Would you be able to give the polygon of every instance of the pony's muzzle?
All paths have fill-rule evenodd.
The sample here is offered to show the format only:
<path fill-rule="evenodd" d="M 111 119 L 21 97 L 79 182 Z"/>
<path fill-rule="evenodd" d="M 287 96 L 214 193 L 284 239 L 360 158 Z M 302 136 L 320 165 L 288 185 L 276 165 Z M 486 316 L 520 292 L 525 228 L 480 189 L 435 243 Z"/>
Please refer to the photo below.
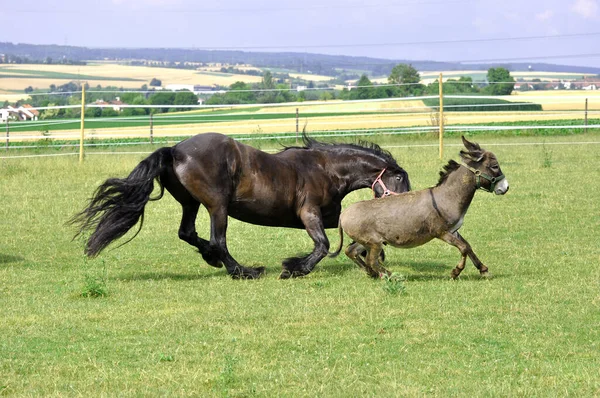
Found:
<path fill-rule="evenodd" d="M 494 193 L 497 195 L 504 195 L 509 189 L 509 184 L 507 179 L 505 178 L 503 178 L 496 186 L 494 190 Z"/>

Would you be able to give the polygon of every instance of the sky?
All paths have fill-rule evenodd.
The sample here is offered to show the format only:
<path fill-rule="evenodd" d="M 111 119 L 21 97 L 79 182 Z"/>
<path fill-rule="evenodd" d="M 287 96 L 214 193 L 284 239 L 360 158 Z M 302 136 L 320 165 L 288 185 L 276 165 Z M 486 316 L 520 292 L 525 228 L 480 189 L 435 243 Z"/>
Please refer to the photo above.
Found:
<path fill-rule="evenodd" d="M 559 64 L 600 67 L 600 0 L 369 0 L 304 0 L 300 1 L 264 0 L 221 0 L 212 2 L 193 0 L 32 0 L 18 5 L 12 0 L 0 0 L 0 41 L 18 43 L 68 45 L 90 47 L 196 48 L 200 49 L 312 53 L 375 57 L 400 60 L 545 62 Z"/>

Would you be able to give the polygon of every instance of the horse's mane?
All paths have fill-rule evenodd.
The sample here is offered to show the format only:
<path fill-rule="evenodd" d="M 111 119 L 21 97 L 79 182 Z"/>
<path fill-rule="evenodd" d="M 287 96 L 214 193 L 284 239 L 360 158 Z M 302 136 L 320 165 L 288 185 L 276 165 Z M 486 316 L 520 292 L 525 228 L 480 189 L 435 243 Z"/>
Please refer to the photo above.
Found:
<path fill-rule="evenodd" d="M 460 164 L 453 160 L 450 160 L 447 165 L 445 165 L 439 174 L 440 174 L 440 178 L 437 185 L 435 186 L 439 186 L 444 183 L 447 179 L 450 173 L 451 173 L 456 170 L 460 167 Z"/>
<path fill-rule="evenodd" d="M 370 153 L 380 158 L 389 164 L 393 164 L 398 165 L 390 152 L 381 148 L 378 144 L 371 142 L 359 140 L 357 144 L 343 143 L 326 143 L 318 141 L 315 139 L 310 137 L 303 131 L 302 136 L 304 146 L 284 146 L 283 151 L 294 149 L 307 150 L 314 150 L 329 151 L 337 153 L 351 152 L 355 151 L 366 152 Z"/>

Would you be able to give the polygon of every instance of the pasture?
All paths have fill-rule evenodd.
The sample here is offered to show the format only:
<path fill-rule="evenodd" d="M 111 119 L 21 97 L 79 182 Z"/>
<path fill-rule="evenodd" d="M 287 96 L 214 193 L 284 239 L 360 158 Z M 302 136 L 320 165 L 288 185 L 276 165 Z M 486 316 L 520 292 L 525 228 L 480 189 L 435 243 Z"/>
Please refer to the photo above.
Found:
<path fill-rule="evenodd" d="M 344 256 L 323 260 L 308 277 L 278 281 L 281 259 L 311 250 L 313 244 L 305 231 L 259 227 L 230 220 L 227 245 L 232 253 L 244 265 L 268 267 L 263 279 L 252 281 L 231 280 L 224 269 L 210 268 L 192 248 L 177 238 L 180 208 L 169 195 L 147 206 L 144 227 L 134 240 L 118 249 L 115 244 L 95 260 L 84 259 L 82 239 L 72 241 L 73 230 L 64 223 L 107 177 L 127 175 L 144 154 L 89 154 L 81 166 L 75 157 L 0 159 L 1 218 L 0 233 L 0 396 L 61 396 L 65 395 L 295 397 L 336 396 L 591 396 L 600 395 L 600 309 L 599 180 L 600 133 L 542 137 L 500 137 L 482 134 L 469 137 L 495 153 L 512 188 L 503 198 L 478 191 L 460 230 L 494 277 L 483 281 L 470 262 L 457 282 L 449 277 L 460 256 L 457 250 L 439 241 L 411 250 L 387 249 L 386 268 L 403 277 L 386 281 L 370 279 Z M 435 138 L 388 136 L 377 139 L 409 173 L 414 190 L 437 184 L 439 170 L 450 158 L 458 160 L 459 137 L 446 138 L 445 161 L 439 161 Z M 372 197 L 368 189 L 349 194 L 344 205 Z M 208 236 L 207 213 L 201 210 L 197 224 L 200 235 Z M 338 244 L 337 230 L 327 230 L 333 248 Z M 277 149 L 280 145 L 261 142 L 263 149 Z"/>

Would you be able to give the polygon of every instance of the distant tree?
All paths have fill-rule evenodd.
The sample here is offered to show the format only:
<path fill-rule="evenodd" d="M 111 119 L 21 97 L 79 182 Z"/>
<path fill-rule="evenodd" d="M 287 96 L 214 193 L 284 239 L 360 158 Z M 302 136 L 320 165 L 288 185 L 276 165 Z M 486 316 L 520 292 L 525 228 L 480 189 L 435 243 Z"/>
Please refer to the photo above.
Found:
<path fill-rule="evenodd" d="M 159 92 L 154 94 L 149 97 L 148 102 L 152 105 L 174 105 L 175 96 L 176 94 L 172 92 Z M 167 112 L 169 108 L 163 107 L 158 108 L 157 112 L 162 113 Z"/>
<path fill-rule="evenodd" d="M 271 89 L 275 88 L 275 83 L 273 80 L 273 76 L 271 72 L 267 70 L 264 74 L 262 79 L 261 88 L 266 89 Z"/>
<path fill-rule="evenodd" d="M 392 70 L 388 78 L 388 84 L 402 84 L 396 88 L 398 95 L 406 96 L 407 95 L 415 95 L 424 90 L 424 86 L 420 84 L 420 76 L 417 70 L 411 64 L 397 64 Z"/>
<path fill-rule="evenodd" d="M 374 98 L 374 91 L 373 84 L 367 76 L 366 74 L 363 74 L 357 83 L 356 95 L 356 99 L 367 99 Z"/>
<path fill-rule="evenodd" d="M 506 68 L 499 67 L 497 68 L 489 68 L 487 75 L 487 79 L 490 84 L 486 89 L 487 92 L 493 95 L 510 95 L 514 89 L 515 81 Z"/>
<path fill-rule="evenodd" d="M 322 101 L 326 101 L 334 99 L 334 95 L 329 91 L 323 91 L 321 94 L 319 99 Z"/>
<path fill-rule="evenodd" d="M 193 93 L 189 91 L 185 90 L 183 91 L 178 91 L 175 96 L 174 101 L 174 105 L 198 105 L 198 97 Z M 190 108 L 181 107 L 183 108 L 178 108 L 178 110 L 187 110 Z"/>
<path fill-rule="evenodd" d="M 154 87 L 158 87 L 162 86 L 162 81 L 156 78 L 152 78 L 152 79 L 149 84 L 150 86 Z"/>
<path fill-rule="evenodd" d="M 33 86 L 28 86 L 28 87 L 24 89 L 25 94 L 26 93 L 30 93 L 34 91 L 35 90 L 31 87 Z"/>

